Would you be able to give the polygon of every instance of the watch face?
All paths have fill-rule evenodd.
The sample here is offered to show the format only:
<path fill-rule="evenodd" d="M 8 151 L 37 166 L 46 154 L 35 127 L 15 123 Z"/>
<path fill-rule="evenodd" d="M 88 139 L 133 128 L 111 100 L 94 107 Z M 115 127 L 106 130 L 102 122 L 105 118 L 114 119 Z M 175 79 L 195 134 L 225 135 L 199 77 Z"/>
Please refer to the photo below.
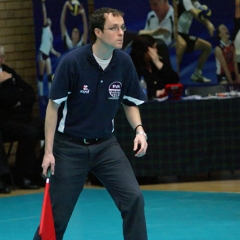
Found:
<path fill-rule="evenodd" d="M 139 131 L 141 132 L 136 132 L 136 134 L 141 134 L 145 136 L 146 140 L 148 139 L 147 134 L 145 132 Z"/>

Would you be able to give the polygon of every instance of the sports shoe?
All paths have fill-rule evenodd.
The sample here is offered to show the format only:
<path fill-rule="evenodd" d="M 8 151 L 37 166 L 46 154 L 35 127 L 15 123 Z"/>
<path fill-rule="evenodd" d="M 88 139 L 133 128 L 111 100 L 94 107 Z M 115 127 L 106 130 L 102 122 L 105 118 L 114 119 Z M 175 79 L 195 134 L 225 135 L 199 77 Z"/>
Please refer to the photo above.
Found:
<path fill-rule="evenodd" d="M 191 75 L 191 80 L 195 82 L 210 83 L 211 81 L 211 80 L 206 78 L 201 75 L 203 74 L 195 74 L 195 73 Z"/>
<path fill-rule="evenodd" d="M 6 185 L 4 181 L 0 178 L 0 195 L 1 193 L 5 194 L 9 194 L 11 191 L 11 189 Z"/>

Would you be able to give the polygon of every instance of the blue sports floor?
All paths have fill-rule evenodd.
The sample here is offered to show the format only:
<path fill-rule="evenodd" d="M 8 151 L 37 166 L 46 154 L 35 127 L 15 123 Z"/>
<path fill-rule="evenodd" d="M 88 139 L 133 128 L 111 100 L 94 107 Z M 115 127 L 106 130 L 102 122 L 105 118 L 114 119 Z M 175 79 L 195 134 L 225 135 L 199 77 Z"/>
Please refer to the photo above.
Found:
<path fill-rule="evenodd" d="M 234 193 L 219 193 L 164 191 L 152 191 L 144 190 L 145 206 L 146 215 L 149 240 L 240 240 L 240 194 Z M 105 189 L 84 189 L 77 204 L 65 235 L 65 240 L 122 240 L 121 223 L 120 215 L 112 200 Z M 25 195 L 0 198 L 0 240 L 31 240 L 39 222 L 42 202 L 43 198 L 43 193 L 37 193 Z"/>

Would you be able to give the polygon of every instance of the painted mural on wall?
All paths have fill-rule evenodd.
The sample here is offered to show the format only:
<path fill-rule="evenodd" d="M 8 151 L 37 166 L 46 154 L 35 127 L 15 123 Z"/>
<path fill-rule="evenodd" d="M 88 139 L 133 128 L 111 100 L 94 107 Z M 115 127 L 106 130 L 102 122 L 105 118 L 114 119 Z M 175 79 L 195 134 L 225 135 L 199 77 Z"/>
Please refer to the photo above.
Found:
<path fill-rule="evenodd" d="M 179 63 L 180 71 L 180 80 L 183 85 L 215 85 L 219 83 L 217 77 L 216 70 L 215 47 L 219 44 L 219 40 L 217 36 L 217 29 L 220 24 L 224 24 L 227 28 L 231 39 L 233 40 L 233 34 L 235 30 L 234 23 L 237 25 L 237 20 L 235 20 L 235 2 L 239 4 L 239 0 L 228 0 L 230 1 L 221 0 L 217 1 L 213 0 L 177 0 L 178 24 L 178 31 L 182 32 L 182 35 L 186 34 L 192 36 L 186 40 L 189 41 L 189 49 L 184 54 L 180 55 Z M 124 0 L 120 1 L 108 0 L 101 1 L 95 1 L 95 8 L 106 6 L 110 6 L 122 10 L 125 14 L 125 22 L 128 31 L 135 31 L 138 35 L 140 30 L 157 27 L 157 26 L 169 27 L 163 23 L 169 17 L 171 9 L 174 5 L 172 0 L 138 0 L 132 1 Z M 175 68 L 177 64 L 175 42 L 170 42 L 166 41 L 170 55 L 171 62 Z M 200 67 L 204 76 L 208 80 L 204 81 L 197 81 L 192 75 L 199 64 L 200 60 Z M 190 12 L 192 4 L 196 10 L 195 13 L 199 15 L 200 22 L 190 14 L 186 12 L 187 8 Z M 191 49 L 191 44 L 194 44 L 194 41 L 199 39 L 196 49 Z M 201 63 L 201 52 L 208 56 Z M 207 25 L 201 20 L 205 18 L 213 25 L 209 24 Z M 170 30 L 166 39 L 170 37 L 171 32 Z M 161 20 L 158 19 L 165 13 Z M 166 7 L 167 3 L 171 8 Z M 239 30 L 239 25 L 235 27 Z M 186 36 L 180 37 L 182 39 Z"/>
<path fill-rule="evenodd" d="M 125 33 L 123 50 L 129 53 L 131 49 L 131 44 L 133 40 L 138 34 L 149 33 L 161 44 L 159 48 L 162 52 L 160 55 L 164 60 L 169 58 L 170 63 L 175 71 L 179 71 L 180 81 L 184 86 L 195 85 L 215 85 L 219 84 L 219 68 L 217 64 L 215 49 L 220 43 L 220 34 L 218 29 L 219 25 L 224 25 L 230 40 L 234 42 L 236 36 L 236 43 L 235 41 L 238 65 L 240 69 L 240 57 L 239 36 L 238 31 L 240 27 L 240 16 L 238 8 L 235 8 L 235 4 L 240 5 L 239 0 L 230 0 L 226 2 L 225 0 L 218 0 L 216 5 L 216 0 L 180 0 L 176 1 L 177 5 L 174 4 L 173 0 L 137 0 L 133 1 L 123 0 L 119 1 L 111 0 L 95 0 L 94 5 L 95 9 L 102 7 L 109 7 L 118 9 L 124 12 L 124 18 L 127 29 Z M 47 97 L 56 66 L 64 55 L 76 47 L 79 47 L 89 42 L 88 29 L 88 0 L 57 0 L 33 0 L 35 28 L 36 44 L 37 53 L 36 53 L 39 99 L 41 115 L 44 116 L 48 98 Z M 176 54 L 176 43 L 182 46 L 187 45 L 186 49 L 178 49 L 178 54 Z M 177 21 L 173 19 L 176 13 L 176 8 L 178 16 Z M 167 52 L 162 50 L 165 43 Z M 194 6 L 193 14 L 188 13 L 192 10 L 192 6 Z M 158 31 L 152 31 L 158 27 Z M 177 33 L 178 38 L 173 36 Z M 176 32 L 176 25 L 178 28 Z"/>
<path fill-rule="evenodd" d="M 34 15 L 35 29 L 36 47 L 37 77 L 39 100 L 41 115 L 43 117 L 45 116 L 45 112 L 48 100 L 48 95 L 54 75 L 55 70 L 62 57 L 68 52 L 87 43 L 88 39 L 88 12 L 87 14 L 88 5 L 87 0 L 83 0 L 79 1 L 75 0 L 47 0 L 43 1 L 39 0 L 34 0 L 33 3 Z"/>

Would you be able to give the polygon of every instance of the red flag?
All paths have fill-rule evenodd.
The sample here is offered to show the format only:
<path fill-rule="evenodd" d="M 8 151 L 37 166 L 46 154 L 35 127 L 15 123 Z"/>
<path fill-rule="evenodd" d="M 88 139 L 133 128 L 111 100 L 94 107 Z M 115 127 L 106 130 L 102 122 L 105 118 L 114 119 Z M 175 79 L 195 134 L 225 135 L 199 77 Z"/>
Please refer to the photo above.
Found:
<path fill-rule="evenodd" d="M 41 217 L 40 223 L 39 234 L 42 240 L 56 240 L 56 236 L 55 232 L 53 216 L 52 212 L 52 208 L 50 196 L 49 191 L 50 186 L 49 182 L 49 178 L 47 178 L 45 187 L 43 203 Z"/>

